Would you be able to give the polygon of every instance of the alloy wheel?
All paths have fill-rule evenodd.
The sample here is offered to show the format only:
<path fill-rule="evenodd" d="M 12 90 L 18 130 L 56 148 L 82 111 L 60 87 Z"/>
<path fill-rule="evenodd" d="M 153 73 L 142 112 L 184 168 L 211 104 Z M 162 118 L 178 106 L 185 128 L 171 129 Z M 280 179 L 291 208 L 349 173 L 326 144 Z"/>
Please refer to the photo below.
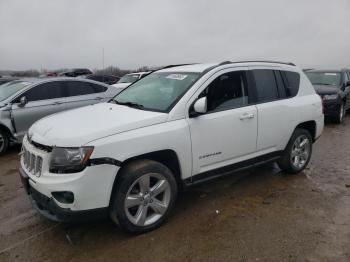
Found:
<path fill-rule="evenodd" d="M 301 136 L 297 137 L 293 145 L 291 155 L 291 161 L 294 167 L 298 169 L 300 169 L 304 167 L 310 157 L 311 145 L 309 138 L 305 135 L 299 135 Z"/>
<path fill-rule="evenodd" d="M 342 104 L 340 108 L 339 117 L 339 122 L 340 124 L 343 120 L 344 114 L 344 105 Z"/>
<path fill-rule="evenodd" d="M 130 222 L 135 225 L 140 226 L 147 226 L 152 224 L 159 220 L 166 212 L 169 206 L 171 195 L 171 191 L 170 184 L 163 175 L 156 173 L 149 173 L 143 175 L 136 180 L 130 187 L 126 195 L 124 202 L 124 207 L 126 215 Z"/>

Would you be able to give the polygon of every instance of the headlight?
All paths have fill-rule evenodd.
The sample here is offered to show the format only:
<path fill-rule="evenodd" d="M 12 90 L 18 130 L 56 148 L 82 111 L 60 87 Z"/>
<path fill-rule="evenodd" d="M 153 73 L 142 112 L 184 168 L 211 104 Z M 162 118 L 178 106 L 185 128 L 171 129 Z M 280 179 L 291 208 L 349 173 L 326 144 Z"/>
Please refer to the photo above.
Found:
<path fill-rule="evenodd" d="M 324 95 L 323 99 L 326 100 L 334 100 L 338 98 L 338 95 L 337 94 L 334 94 L 330 95 Z"/>
<path fill-rule="evenodd" d="M 50 172 L 55 173 L 74 173 L 82 171 L 85 168 L 88 161 L 89 160 L 94 148 L 92 147 L 70 148 L 66 148 L 54 147 L 52 151 L 50 165 Z"/>

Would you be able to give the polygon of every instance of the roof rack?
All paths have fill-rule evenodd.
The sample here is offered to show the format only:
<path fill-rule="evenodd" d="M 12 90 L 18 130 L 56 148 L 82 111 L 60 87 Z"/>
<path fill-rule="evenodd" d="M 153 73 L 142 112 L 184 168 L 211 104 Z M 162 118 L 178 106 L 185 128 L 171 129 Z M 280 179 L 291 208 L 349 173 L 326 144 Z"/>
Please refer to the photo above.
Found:
<path fill-rule="evenodd" d="M 219 65 L 231 64 L 240 63 L 258 62 L 267 63 L 274 63 L 283 64 L 287 65 L 296 66 L 294 63 L 288 62 L 275 61 L 267 60 L 247 60 L 245 61 L 233 61 L 235 62 L 227 61 L 221 62 Z"/>

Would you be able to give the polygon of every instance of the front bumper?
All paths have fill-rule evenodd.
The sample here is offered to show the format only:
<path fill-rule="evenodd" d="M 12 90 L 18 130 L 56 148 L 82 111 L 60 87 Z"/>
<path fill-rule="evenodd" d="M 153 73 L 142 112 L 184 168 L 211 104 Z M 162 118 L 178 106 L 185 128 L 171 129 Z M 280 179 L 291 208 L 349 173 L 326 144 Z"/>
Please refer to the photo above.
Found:
<path fill-rule="evenodd" d="M 24 170 L 20 167 L 19 172 L 20 176 L 23 186 L 31 201 L 34 207 L 40 214 L 49 219 L 54 221 L 69 222 L 76 222 L 80 221 L 91 220 L 104 219 L 108 217 L 108 207 L 85 210 L 80 211 L 72 210 L 69 208 L 64 208 L 60 207 L 52 197 L 49 197 L 41 193 L 31 186 L 29 177 Z"/>
<path fill-rule="evenodd" d="M 324 113 L 325 117 L 337 117 L 339 113 L 340 107 L 341 104 L 337 101 L 338 100 L 332 101 L 333 100 L 327 101 L 323 100 Z"/>

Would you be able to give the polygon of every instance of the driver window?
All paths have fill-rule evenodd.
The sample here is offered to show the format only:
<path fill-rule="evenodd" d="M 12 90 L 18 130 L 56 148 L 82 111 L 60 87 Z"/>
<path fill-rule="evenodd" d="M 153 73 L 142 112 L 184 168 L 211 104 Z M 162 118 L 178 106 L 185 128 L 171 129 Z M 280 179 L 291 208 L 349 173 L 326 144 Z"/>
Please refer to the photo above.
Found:
<path fill-rule="evenodd" d="M 226 110 L 240 107 L 248 105 L 248 96 L 246 76 L 246 71 L 235 71 L 233 72 L 226 73 L 218 77 L 212 82 L 208 86 L 202 93 L 200 97 L 207 96 L 207 106 L 208 112 L 214 112 Z"/>

